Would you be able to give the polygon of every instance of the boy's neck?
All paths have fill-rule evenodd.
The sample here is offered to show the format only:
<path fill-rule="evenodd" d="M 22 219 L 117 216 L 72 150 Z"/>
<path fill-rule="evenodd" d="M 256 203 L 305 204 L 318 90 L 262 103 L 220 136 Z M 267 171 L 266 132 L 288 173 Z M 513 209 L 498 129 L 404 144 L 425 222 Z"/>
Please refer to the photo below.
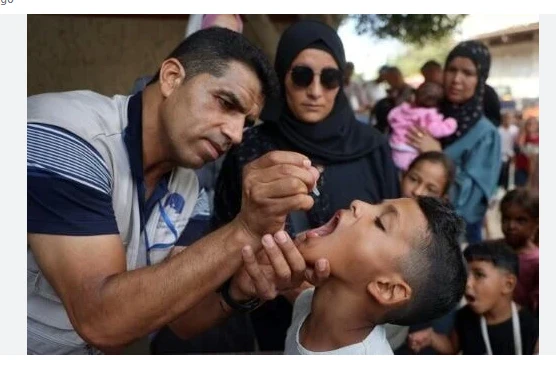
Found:
<path fill-rule="evenodd" d="M 313 351 L 329 351 L 361 342 L 367 337 L 374 328 L 375 321 L 369 319 L 369 306 L 367 301 L 355 296 L 353 292 L 347 291 L 345 285 L 339 283 L 334 280 L 330 279 L 326 284 L 315 289 L 311 310 L 300 331 L 300 342 L 307 349 Z"/>
<path fill-rule="evenodd" d="M 506 321 L 512 317 L 512 313 L 511 306 L 512 302 L 511 298 L 503 297 L 500 301 L 495 304 L 493 308 L 483 314 L 485 320 L 488 325 L 494 325 L 499 324 Z"/>

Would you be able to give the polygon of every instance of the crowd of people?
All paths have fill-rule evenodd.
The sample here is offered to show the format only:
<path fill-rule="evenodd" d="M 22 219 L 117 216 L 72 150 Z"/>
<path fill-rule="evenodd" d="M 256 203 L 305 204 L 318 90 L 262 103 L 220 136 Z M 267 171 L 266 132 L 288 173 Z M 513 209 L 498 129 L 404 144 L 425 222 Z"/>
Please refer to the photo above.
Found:
<path fill-rule="evenodd" d="M 487 83 L 491 62 L 489 49 L 478 41 L 462 41 L 451 50 L 443 66 L 433 59 L 421 67 L 425 82 L 414 90 L 395 66 L 381 67 L 377 78 L 361 85 L 353 80 L 354 64 L 347 61 L 341 39 L 333 28 L 316 21 L 298 21 L 282 32 L 274 65 L 241 34 L 244 25 L 239 15 L 199 15 L 192 17 L 184 40 L 163 60 L 154 75 L 138 77 L 129 96 L 104 96 L 89 90 L 44 94 L 28 97 L 28 225 L 27 346 L 29 354 L 82 354 L 121 353 L 131 342 L 147 336 L 152 354 L 249 353 L 323 354 L 538 354 L 539 279 L 538 120 L 531 118 L 521 123 L 516 112 L 502 111 L 495 92 Z M 486 214 L 500 191 L 501 239 L 483 238 Z"/>

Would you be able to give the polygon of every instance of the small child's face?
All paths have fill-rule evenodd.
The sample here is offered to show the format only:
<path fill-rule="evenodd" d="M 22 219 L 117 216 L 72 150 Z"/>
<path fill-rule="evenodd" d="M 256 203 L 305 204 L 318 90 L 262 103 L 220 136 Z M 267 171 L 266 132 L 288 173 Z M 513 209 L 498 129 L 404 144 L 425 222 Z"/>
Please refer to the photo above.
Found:
<path fill-rule="evenodd" d="M 348 210 L 341 210 L 324 226 L 306 232 L 305 238 L 298 240 L 299 251 L 310 265 L 320 258 L 325 258 L 329 260 L 332 275 L 349 283 L 364 287 L 372 280 L 381 275 L 387 276 L 399 271 L 399 263 L 408 253 L 415 242 L 424 235 L 427 227 L 426 219 L 415 199 L 404 199 L 388 200 L 374 206 L 361 201 L 353 201 Z"/>
<path fill-rule="evenodd" d="M 467 302 L 473 311 L 478 314 L 483 314 L 493 309 L 502 298 L 505 292 L 511 292 L 513 288 L 512 276 L 507 271 L 495 267 L 491 262 L 485 261 L 470 261 L 468 264 L 468 277 L 465 295 Z"/>
<path fill-rule="evenodd" d="M 502 230 L 507 244 L 514 248 L 517 248 L 525 246 L 528 240 L 531 239 L 536 232 L 538 224 L 537 220 L 529 215 L 529 213 L 518 205 L 510 203 L 502 207 Z"/>
<path fill-rule="evenodd" d="M 439 198 L 443 196 L 447 183 L 446 171 L 443 165 L 440 163 L 428 161 L 422 161 L 417 164 L 403 176 L 401 187 L 403 197 L 411 198 L 415 198 L 418 196 L 430 196 Z"/>
<path fill-rule="evenodd" d="M 528 119 L 527 119 L 525 123 L 525 129 L 528 134 L 538 133 L 539 128 L 539 124 L 537 119 L 533 117 Z"/>

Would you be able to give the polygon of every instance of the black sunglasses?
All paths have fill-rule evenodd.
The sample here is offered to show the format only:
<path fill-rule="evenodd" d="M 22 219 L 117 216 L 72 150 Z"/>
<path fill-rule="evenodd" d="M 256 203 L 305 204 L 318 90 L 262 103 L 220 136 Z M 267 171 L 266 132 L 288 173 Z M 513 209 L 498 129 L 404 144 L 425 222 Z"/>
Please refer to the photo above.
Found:
<path fill-rule="evenodd" d="M 300 87 L 306 87 L 310 86 L 314 78 L 315 73 L 310 67 L 304 66 L 296 66 L 291 69 L 291 77 L 294 84 Z M 320 73 L 320 81 L 321 85 L 327 89 L 334 89 L 339 87 L 342 82 L 343 74 L 340 69 L 332 68 L 324 68 Z"/>

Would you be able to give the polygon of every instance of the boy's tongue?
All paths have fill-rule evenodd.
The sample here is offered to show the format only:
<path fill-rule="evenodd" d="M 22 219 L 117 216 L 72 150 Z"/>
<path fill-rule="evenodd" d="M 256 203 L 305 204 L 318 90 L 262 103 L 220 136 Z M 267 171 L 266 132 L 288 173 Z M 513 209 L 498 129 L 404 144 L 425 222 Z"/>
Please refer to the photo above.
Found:
<path fill-rule="evenodd" d="M 339 220 L 339 216 L 336 214 L 326 223 L 320 227 L 312 229 L 306 232 L 306 236 L 309 237 L 319 237 L 326 236 L 332 233 L 337 227 Z"/>

